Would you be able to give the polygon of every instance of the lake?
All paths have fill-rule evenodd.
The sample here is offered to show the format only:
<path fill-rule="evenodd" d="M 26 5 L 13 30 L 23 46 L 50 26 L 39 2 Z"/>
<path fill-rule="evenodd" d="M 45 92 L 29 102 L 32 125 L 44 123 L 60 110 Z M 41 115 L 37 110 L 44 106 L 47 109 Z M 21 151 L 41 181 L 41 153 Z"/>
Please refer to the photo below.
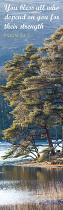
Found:
<path fill-rule="evenodd" d="M 54 168 L 50 169 L 42 168 L 24 167 L 23 167 L 12 165 L 16 162 L 21 160 L 19 159 L 15 160 L 10 159 L 3 161 L 1 157 L 0 158 L 0 206 L 11 205 L 15 206 L 15 205 L 19 206 L 20 205 L 26 205 L 31 204 L 29 205 L 36 204 L 41 206 L 42 205 L 46 205 L 47 203 L 57 205 L 57 202 L 61 202 L 61 205 L 63 205 L 63 188 L 62 190 L 63 184 L 63 169 L 61 168 Z M 9 148 L 10 150 L 11 144 L 5 143 L 0 143 L 0 155 L 3 155 L 7 149 L 8 152 Z M 19 209 L 18 207 L 17 209 Z"/>

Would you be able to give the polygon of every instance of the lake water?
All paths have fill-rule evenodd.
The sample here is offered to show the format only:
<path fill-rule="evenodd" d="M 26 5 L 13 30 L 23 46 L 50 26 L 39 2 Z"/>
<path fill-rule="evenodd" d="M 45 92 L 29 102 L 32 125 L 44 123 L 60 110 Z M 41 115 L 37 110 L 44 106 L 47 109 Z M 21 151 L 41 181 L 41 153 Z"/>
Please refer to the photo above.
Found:
<path fill-rule="evenodd" d="M 35 203 L 39 204 L 41 203 L 52 202 L 56 203 L 59 199 L 60 200 L 63 202 L 63 191 L 62 187 L 63 183 L 63 170 L 62 168 L 58 169 L 53 168 L 51 169 L 39 168 L 21 167 L 12 165 L 14 162 L 19 161 L 20 161 L 20 159 L 14 160 L 11 159 L 7 161 L 3 161 L 1 157 L 0 158 L 0 206 L 8 205 L 12 205 L 29 204 Z M 0 143 L 0 155 L 3 155 L 5 152 L 6 149 L 7 151 L 10 149 L 11 145 L 6 143 Z"/>

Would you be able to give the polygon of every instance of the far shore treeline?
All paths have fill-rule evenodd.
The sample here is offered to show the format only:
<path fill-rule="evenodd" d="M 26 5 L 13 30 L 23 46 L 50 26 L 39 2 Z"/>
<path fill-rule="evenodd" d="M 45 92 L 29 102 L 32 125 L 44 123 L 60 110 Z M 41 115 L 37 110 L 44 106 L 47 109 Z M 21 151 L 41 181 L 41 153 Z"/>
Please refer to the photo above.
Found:
<path fill-rule="evenodd" d="M 1 84 L 0 89 L 1 97 L 0 95 L 1 101 L 1 124 L 0 129 L 4 130 L 3 135 L 0 131 L 1 138 L 4 135 L 3 139 L 13 143 L 13 146 L 11 150 L 4 158 L 13 156 L 15 157 L 22 156 L 26 157 L 34 155 L 34 159 L 35 158 L 39 157 L 39 154 L 37 146 L 35 144 L 36 139 L 47 139 L 53 155 L 55 152 L 53 147 L 52 138 L 62 138 L 63 118 L 63 27 L 61 27 L 55 31 L 55 32 L 51 37 L 46 39 L 43 46 L 38 49 L 32 44 L 26 46 L 26 49 L 23 50 L 25 54 L 24 55 L 20 54 L 14 54 L 13 60 L 6 61 L 5 69 L 0 67 L 0 78 Z M 6 69 L 6 74 L 5 72 Z M 6 81 L 7 78 L 7 83 Z"/>

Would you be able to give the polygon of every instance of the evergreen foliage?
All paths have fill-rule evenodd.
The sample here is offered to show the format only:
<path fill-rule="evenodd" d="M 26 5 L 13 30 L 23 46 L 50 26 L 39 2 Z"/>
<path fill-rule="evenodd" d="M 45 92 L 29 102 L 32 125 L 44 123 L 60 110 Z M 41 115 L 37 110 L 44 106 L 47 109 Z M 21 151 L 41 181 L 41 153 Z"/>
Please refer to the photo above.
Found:
<path fill-rule="evenodd" d="M 41 67 L 43 72 L 44 70 L 45 69 L 49 82 L 49 87 L 48 85 L 47 91 L 46 102 L 47 100 L 49 104 L 50 102 L 50 106 L 52 110 L 52 114 L 54 115 L 55 120 L 57 124 L 61 124 L 62 126 L 62 131 L 63 129 L 63 25 L 61 29 L 60 27 L 53 35 L 52 34 L 50 39 L 46 39 L 45 41 L 47 42 L 43 45 L 45 45 L 45 47 L 39 49 L 41 52 L 42 53 L 46 52 L 46 56 L 45 56 L 41 58 L 42 62 L 42 66 Z"/>
<path fill-rule="evenodd" d="M 37 52 L 37 48 L 35 48 L 33 44 L 27 46 L 25 50 L 24 49 L 25 55 L 14 54 L 14 60 L 8 61 L 5 66 L 8 77 L 6 86 L 1 86 L 1 88 L 0 92 L 3 93 L 6 98 L 10 102 L 10 106 L 15 106 L 15 107 L 11 113 L 14 115 L 14 120 L 12 126 L 6 130 L 4 130 L 4 139 L 10 141 L 12 141 L 14 145 L 11 150 L 4 158 L 10 157 L 12 156 L 16 157 L 21 156 L 25 157 L 30 156 L 37 158 L 39 155 L 37 147 L 35 144 L 35 140 L 37 136 L 41 136 L 41 138 L 47 136 L 49 144 L 49 145 L 52 149 L 52 153 L 54 154 L 54 150 L 50 134 L 49 131 L 49 127 L 61 124 L 63 125 L 63 117 L 62 112 L 63 106 L 62 108 L 63 102 L 63 92 L 62 88 L 63 82 L 63 46 L 62 48 L 63 42 L 63 27 L 59 29 L 51 36 L 51 38 L 50 39 L 46 39 L 45 47 L 39 49 L 41 53 L 46 53 L 43 57 L 39 54 Z"/>

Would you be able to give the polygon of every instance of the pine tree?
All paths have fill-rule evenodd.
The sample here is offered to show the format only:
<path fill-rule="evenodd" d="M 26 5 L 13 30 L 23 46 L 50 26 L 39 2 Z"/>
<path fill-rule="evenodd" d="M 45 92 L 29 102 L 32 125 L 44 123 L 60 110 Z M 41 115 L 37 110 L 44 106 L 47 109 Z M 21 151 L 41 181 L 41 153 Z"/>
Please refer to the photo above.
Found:
<path fill-rule="evenodd" d="M 37 136 L 47 135 L 49 143 L 49 146 L 53 148 L 53 146 L 50 135 L 49 131 L 49 127 L 63 122 L 62 111 L 62 76 L 63 56 L 63 50 L 62 46 L 63 34 L 63 28 L 60 28 L 52 35 L 50 39 L 46 39 L 47 45 L 45 42 L 45 47 L 41 48 L 40 49 L 41 53 L 46 53 L 45 56 L 41 57 L 40 54 L 36 54 L 37 50 L 33 45 L 27 46 L 27 48 L 23 51 L 25 51 L 25 55 L 14 55 L 14 60 L 12 61 L 7 62 L 6 67 L 7 74 L 8 73 L 10 73 L 6 87 L 1 87 L 1 93 L 2 91 L 10 102 L 10 106 L 15 106 L 14 110 L 12 112 L 15 118 L 12 126 L 4 132 L 6 141 L 11 139 L 15 144 L 16 140 L 18 143 L 11 149 L 13 150 L 9 152 L 9 156 L 15 152 L 17 149 L 17 153 L 15 153 L 15 157 L 23 155 L 27 156 L 30 152 L 34 154 L 34 150 L 39 156 L 37 148 L 35 144 L 35 140 Z M 54 150 L 51 151 L 54 153 Z"/>
<path fill-rule="evenodd" d="M 17 157 L 20 153 L 20 157 L 22 155 L 27 156 L 30 152 L 30 150 L 32 155 L 32 152 L 36 158 L 37 155 L 33 153 L 34 151 L 38 154 L 38 152 L 37 147 L 36 147 L 32 137 L 30 136 L 28 127 L 23 127 L 21 124 L 23 116 L 25 117 L 26 111 L 22 110 L 20 104 L 25 102 L 25 97 L 24 99 L 21 93 L 21 91 L 22 91 L 27 88 L 26 87 L 24 83 L 23 85 L 24 78 L 29 77 L 29 78 L 34 75 L 36 76 L 39 74 L 40 70 L 40 65 L 38 62 L 39 57 L 40 59 L 40 54 L 37 54 L 37 48 L 36 48 L 31 44 L 32 45 L 27 45 L 26 49 L 24 50 L 25 54 L 26 55 L 14 54 L 14 59 L 13 61 L 11 60 L 7 62 L 5 66 L 6 70 L 6 72 L 8 75 L 7 82 L 6 86 L 1 86 L 0 92 L 3 93 L 6 98 L 6 100 L 9 100 L 10 104 L 11 107 L 15 107 L 12 113 L 13 113 L 15 118 L 12 126 L 4 131 L 4 139 L 8 141 L 12 141 L 14 144 L 14 146 L 8 155 L 10 157 L 16 150 L 15 157 Z M 16 108 L 18 111 L 17 117 L 16 114 Z M 33 56 L 33 58 L 31 61 L 31 56 Z"/>
<path fill-rule="evenodd" d="M 49 104 L 50 102 L 50 106 L 52 110 L 52 113 L 56 121 L 56 125 L 61 124 L 62 126 L 62 133 L 63 131 L 63 25 L 62 28 L 57 29 L 57 30 L 53 35 L 52 34 L 50 39 L 46 39 L 45 41 L 47 42 L 43 45 L 45 45 L 45 47 L 38 49 L 42 52 L 40 53 L 46 53 L 44 57 L 41 58 L 42 62 L 42 66 L 41 67 L 43 72 L 45 68 L 45 70 L 48 77 L 49 83 L 49 88 L 48 86 L 47 91 L 46 102 L 47 100 Z M 62 152 L 63 150 L 63 142 L 62 144 Z M 63 134 L 62 136 L 62 143 L 63 141 Z"/>

